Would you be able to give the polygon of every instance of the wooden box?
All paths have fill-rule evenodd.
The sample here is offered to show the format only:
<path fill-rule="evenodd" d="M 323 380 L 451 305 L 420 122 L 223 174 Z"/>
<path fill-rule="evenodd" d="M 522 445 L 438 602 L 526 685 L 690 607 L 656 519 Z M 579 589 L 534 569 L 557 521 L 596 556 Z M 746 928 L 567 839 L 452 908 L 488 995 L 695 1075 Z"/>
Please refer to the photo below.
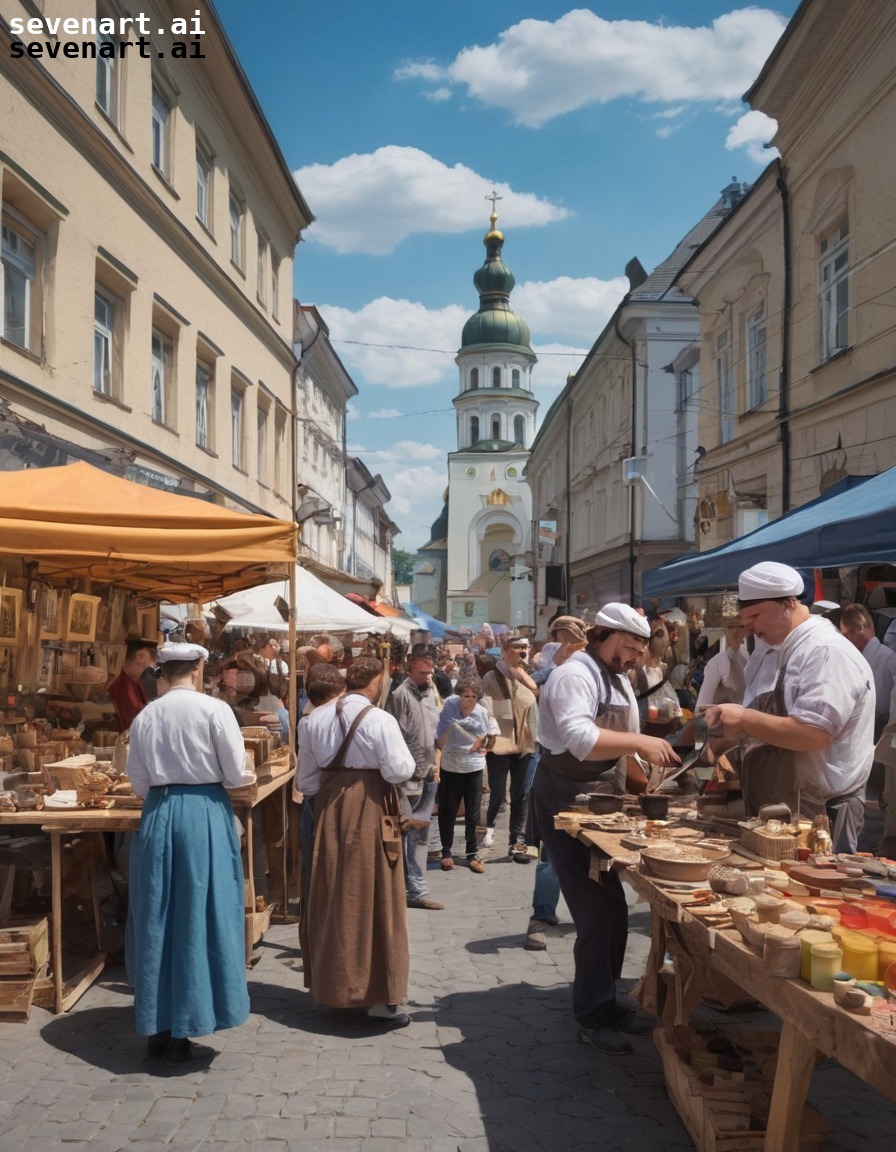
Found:
<path fill-rule="evenodd" d="M 671 1032 L 661 1028 L 654 1031 L 654 1040 L 661 1057 L 668 1094 L 699 1152 L 763 1152 L 765 1141 L 762 1115 L 774 1072 L 778 1037 L 776 1033 L 732 1030 L 730 1034 L 735 1040 L 739 1037 L 753 1049 L 752 1072 L 746 1075 L 735 1073 L 707 1076 L 707 1070 L 713 1070 L 714 1061 L 703 1045 L 702 1039 L 693 1029 L 682 1027 Z M 801 1152 L 819 1148 L 830 1131 L 827 1120 L 807 1105 L 803 1114 L 798 1147 Z M 724 1035 L 726 1030 L 718 1029 L 716 1035 Z"/>
<path fill-rule="evenodd" d="M 0 927 L 0 980 L 11 977 L 32 978 L 38 975 L 47 962 L 49 953 L 48 940 L 48 921 L 46 917 L 36 919 L 4 922 Z"/>

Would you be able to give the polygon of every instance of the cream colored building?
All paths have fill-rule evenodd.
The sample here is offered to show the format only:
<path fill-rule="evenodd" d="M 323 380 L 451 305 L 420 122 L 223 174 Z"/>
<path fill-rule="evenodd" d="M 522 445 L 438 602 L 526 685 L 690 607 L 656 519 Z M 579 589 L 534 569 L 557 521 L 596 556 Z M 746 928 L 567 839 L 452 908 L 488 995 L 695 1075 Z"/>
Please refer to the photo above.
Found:
<path fill-rule="evenodd" d="M 641 573 L 679 554 L 687 547 L 696 500 L 693 467 L 696 456 L 699 323 L 694 303 L 674 282 L 695 247 L 713 233 L 744 193 L 736 182 L 649 276 L 636 259 L 626 268 L 631 287 L 583 362 L 547 413 L 533 444 L 526 472 L 532 491 L 534 519 L 539 530 L 536 551 L 536 631 L 541 637 L 561 604 L 586 618 L 608 600 L 636 602 L 641 594 Z"/>
<path fill-rule="evenodd" d="M 698 546 L 701 550 L 721 544 L 817 497 L 844 475 L 874 475 L 896 465 L 896 249 L 893 209 L 896 157 L 891 133 L 896 113 L 896 6 L 851 0 L 810 0 L 802 4 L 745 99 L 778 122 L 773 143 L 781 152 L 734 213 L 694 257 L 679 279 L 682 289 L 699 300 L 701 327 L 700 443 L 706 450 L 699 464 Z"/>
<path fill-rule="evenodd" d="M 3 328 L 0 349 L 0 469 L 59 462 L 78 457 L 146 483 L 201 494 L 229 506 L 291 518 L 295 509 L 294 441 L 293 256 L 301 232 L 312 219 L 212 6 L 193 0 L 98 0 L 9 0 L 0 25 L 0 200 L 2 204 Z M 119 20 L 144 15 L 149 29 L 141 50 L 134 27 Z M 111 23 L 72 33 L 75 22 L 98 18 Z M 73 23 L 38 31 L 37 17 Z M 205 58 L 178 58 L 178 41 Z"/>

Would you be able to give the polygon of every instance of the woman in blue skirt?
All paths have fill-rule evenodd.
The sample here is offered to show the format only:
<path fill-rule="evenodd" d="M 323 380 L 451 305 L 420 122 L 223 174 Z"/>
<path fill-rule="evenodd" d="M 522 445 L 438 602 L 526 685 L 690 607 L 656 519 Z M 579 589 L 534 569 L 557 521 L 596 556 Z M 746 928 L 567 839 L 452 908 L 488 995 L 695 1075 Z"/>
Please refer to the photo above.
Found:
<path fill-rule="evenodd" d="M 202 679 L 207 650 L 196 644 L 170 643 L 158 650 L 160 695 L 136 717 L 131 727 L 127 769 L 134 791 L 145 799 L 139 832 L 132 841 L 129 888 L 128 967 L 135 989 L 136 1031 L 149 1037 L 148 1052 L 171 1066 L 211 1055 L 212 1050 L 193 1044 L 190 1038 L 243 1024 L 249 1012 L 245 962 L 244 888 L 240 848 L 227 789 L 254 782 L 254 774 L 247 771 L 243 738 L 233 712 L 226 704 L 202 694 Z"/>

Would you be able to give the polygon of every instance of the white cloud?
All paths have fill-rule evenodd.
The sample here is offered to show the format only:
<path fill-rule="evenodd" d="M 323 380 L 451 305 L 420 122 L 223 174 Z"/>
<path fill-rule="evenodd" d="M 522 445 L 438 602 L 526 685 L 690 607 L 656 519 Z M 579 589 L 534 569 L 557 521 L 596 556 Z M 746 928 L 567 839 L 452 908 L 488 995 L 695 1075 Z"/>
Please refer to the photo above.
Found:
<path fill-rule="evenodd" d="M 752 110 L 743 115 L 729 130 L 725 144 L 726 149 L 731 150 L 745 148 L 750 158 L 758 164 L 764 166 L 779 154 L 777 149 L 764 147 L 772 139 L 777 131 L 777 122 L 760 111 Z"/>
<path fill-rule="evenodd" d="M 440 87 L 423 95 L 432 102 L 443 102 L 449 100 L 453 97 L 453 90 L 449 87 Z"/>
<path fill-rule="evenodd" d="M 473 312 L 470 306 L 452 305 L 436 310 L 417 302 L 380 297 L 356 311 L 334 305 L 320 304 L 339 354 L 351 374 L 359 376 L 368 387 L 379 386 L 394 390 L 440 385 L 449 390 L 443 398 L 447 403 L 458 378 L 454 358 L 459 347 L 463 325 Z M 550 281 L 527 281 L 516 286 L 512 298 L 512 307 L 530 326 L 535 354 L 551 351 L 583 355 L 602 330 L 629 286 L 625 276 L 606 281 L 592 278 L 559 277 Z M 549 373 L 574 371 L 575 356 L 564 356 L 562 360 L 552 358 L 536 369 L 540 380 Z M 369 412 L 368 418 L 383 419 L 400 414 L 393 406 Z M 434 406 L 436 400 L 419 404 L 421 408 Z"/>
<path fill-rule="evenodd" d="M 666 139 L 676 132 L 682 127 L 681 123 L 666 125 L 656 130 L 655 135 L 661 139 Z"/>
<path fill-rule="evenodd" d="M 310 204 L 318 205 L 319 218 L 307 231 L 307 237 L 341 253 L 387 254 L 410 235 L 417 233 L 457 234 L 483 227 L 485 197 L 494 188 L 502 198 L 501 210 L 512 216 L 514 228 L 543 226 L 568 217 L 568 210 L 530 193 L 518 192 L 461 164 L 449 166 L 417 148 L 389 145 L 367 154 L 352 154 L 330 165 L 316 164 L 295 170 L 294 177 Z"/>
<path fill-rule="evenodd" d="M 426 542 L 430 525 L 435 521 L 442 507 L 444 493 L 447 486 L 447 462 L 442 467 L 436 468 L 429 465 L 419 465 L 408 468 L 395 464 L 384 465 L 381 472 L 392 497 L 386 511 L 402 530 L 402 547 L 412 550 Z"/>
<path fill-rule="evenodd" d="M 404 415 L 399 409 L 393 408 L 381 408 L 367 413 L 367 419 L 390 419 Z"/>
<path fill-rule="evenodd" d="M 346 406 L 346 417 L 348 421 L 353 421 L 361 419 L 362 414 L 358 406 L 350 402 L 348 402 Z"/>
<path fill-rule="evenodd" d="M 594 103 L 605 103 L 623 97 L 662 103 L 739 99 L 758 73 L 788 22 L 781 14 L 765 9 L 751 7 L 724 14 L 705 27 L 672 26 L 633 20 L 609 21 L 586 9 L 572 10 L 554 22 L 527 18 L 505 30 L 494 44 L 464 48 L 447 67 L 440 69 L 431 61 L 406 65 L 395 73 L 396 79 L 416 79 L 439 84 L 451 83 L 465 87 L 469 95 L 488 106 L 506 108 L 517 122 L 536 128 L 557 116 Z"/>
<path fill-rule="evenodd" d="M 399 464 L 411 460 L 433 460 L 445 457 L 445 449 L 434 445 L 421 443 L 409 440 L 403 440 L 396 442 L 387 449 L 373 450 L 363 450 L 361 454 L 368 465 L 371 461 L 379 465 L 391 462 Z"/>

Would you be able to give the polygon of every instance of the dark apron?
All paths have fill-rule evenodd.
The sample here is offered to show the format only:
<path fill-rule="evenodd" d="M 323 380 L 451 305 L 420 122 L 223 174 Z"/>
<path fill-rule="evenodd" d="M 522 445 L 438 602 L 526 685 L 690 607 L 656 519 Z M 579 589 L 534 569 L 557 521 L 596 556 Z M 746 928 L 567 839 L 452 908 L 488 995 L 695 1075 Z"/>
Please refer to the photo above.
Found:
<path fill-rule="evenodd" d="M 744 801 L 745 813 L 748 818 L 758 816 L 759 809 L 767 804 L 780 803 L 786 804 L 794 814 L 800 811 L 800 791 L 796 770 L 796 751 L 778 748 L 748 737 L 738 749 L 727 752 L 726 756 L 739 773 Z M 749 707 L 768 715 L 784 718 L 788 715 L 784 699 L 784 668 L 780 668 L 774 689 L 756 697 Z"/>

